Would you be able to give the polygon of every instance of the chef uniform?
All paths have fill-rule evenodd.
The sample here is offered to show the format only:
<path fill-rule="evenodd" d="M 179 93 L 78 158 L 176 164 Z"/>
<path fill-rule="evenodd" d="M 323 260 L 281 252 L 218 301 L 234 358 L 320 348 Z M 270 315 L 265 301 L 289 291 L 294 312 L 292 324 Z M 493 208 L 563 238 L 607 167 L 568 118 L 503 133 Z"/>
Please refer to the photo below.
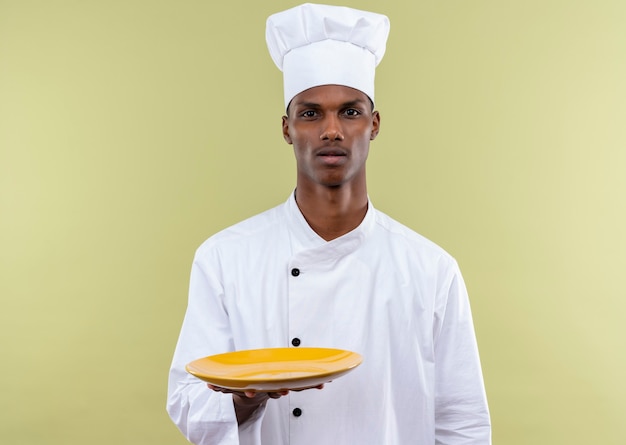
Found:
<path fill-rule="evenodd" d="M 188 306 L 170 372 L 167 409 L 173 421 L 193 444 L 258 445 L 366 444 L 377 445 L 490 444 L 490 421 L 467 293 L 456 261 L 440 247 L 375 209 L 370 201 L 365 218 L 357 228 L 335 240 L 325 241 L 306 222 L 292 194 L 285 203 L 213 235 L 197 250 L 192 268 Z M 306 4 L 268 18 L 268 47 L 285 76 L 285 105 L 297 93 L 312 86 L 331 83 L 356 87 L 373 98 L 373 70 L 382 56 L 388 31 L 388 19 L 380 15 L 346 8 Z M 185 364 L 200 357 L 230 351 L 273 347 L 322 347 L 346 349 L 363 355 L 363 363 L 351 372 L 326 385 L 324 389 L 294 392 L 261 405 L 244 423 L 238 425 L 231 395 L 209 390 L 204 382 L 186 373 Z M 322 74 L 317 77 L 304 68 L 333 49 L 333 42 L 338 42 L 331 57 L 338 61 L 355 59 L 371 76 Z"/>

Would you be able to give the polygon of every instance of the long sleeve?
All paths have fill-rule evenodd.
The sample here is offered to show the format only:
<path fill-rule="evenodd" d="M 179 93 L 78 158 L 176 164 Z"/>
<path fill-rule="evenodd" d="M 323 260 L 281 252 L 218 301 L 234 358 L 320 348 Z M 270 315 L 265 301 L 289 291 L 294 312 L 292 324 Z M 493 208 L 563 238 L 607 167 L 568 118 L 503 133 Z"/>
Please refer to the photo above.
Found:
<path fill-rule="evenodd" d="M 274 445 L 331 443 L 341 445 L 357 443 L 369 444 L 490 445 L 490 422 L 467 293 L 457 263 L 443 249 L 369 206 L 367 216 L 357 229 L 328 243 L 320 239 L 307 224 L 292 196 L 285 204 L 215 234 L 199 248 L 192 268 L 188 307 L 171 368 L 168 397 L 168 413 L 189 441 L 199 445 Z M 261 406 L 250 420 L 238 427 L 231 396 L 209 390 L 203 382 L 186 373 L 185 364 L 198 358 L 227 351 L 288 346 L 295 337 L 301 341 L 301 347 L 331 347 L 360 352 L 365 361 L 351 373 L 327 385 L 323 390 L 294 392 Z"/>
<path fill-rule="evenodd" d="M 435 340 L 435 436 L 437 445 L 491 445 L 491 427 L 480 362 L 467 291 L 458 267 L 454 262 L 454 267 L 449 271 L 442 288 L 442 293 L 439 297 L 436 315 L 434 336 Z"/>
<path fill-rule="evenodd" d="M 200 357 L 233 350 L 233 341 L 228 315 L 223 304 L 223 291 L 219 278 L 218 261 L 210 261 L 211 257 L 217 257 L 214 251 L 211 255 L 197 255 L 192 266 L 188 306 L 170 370 L 168 389 L 167 410 L 173 421 L 190 442 L 199 445 L 234 445 L 259 443 L 260 431 L 260 420 L 263 414 L 262 407 L 243 426 L 238 426 L 231 395 L 212 391 L 207 387 L 206 383 L 188 374 L 185 369 L 186 364 Z"/>

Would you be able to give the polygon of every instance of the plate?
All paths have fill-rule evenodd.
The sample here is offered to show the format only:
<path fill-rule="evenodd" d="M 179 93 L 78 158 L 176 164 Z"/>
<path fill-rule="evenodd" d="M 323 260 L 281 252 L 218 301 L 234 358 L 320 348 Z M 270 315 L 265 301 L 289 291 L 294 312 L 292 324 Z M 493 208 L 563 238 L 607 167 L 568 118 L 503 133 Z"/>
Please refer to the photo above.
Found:
<path fill-rule="evenodd" d="M 319 348 L 301 348 L 275 348 L 244 350 L 220 354 L 202 358 L 190 362 L 186 367 L 187 372 L 213 385 L 233 390 L 254 390 L 260 392 L 306 389 L 331 381 L 351 371 L 362 362 L 362 355 L 341 349 Z"/>

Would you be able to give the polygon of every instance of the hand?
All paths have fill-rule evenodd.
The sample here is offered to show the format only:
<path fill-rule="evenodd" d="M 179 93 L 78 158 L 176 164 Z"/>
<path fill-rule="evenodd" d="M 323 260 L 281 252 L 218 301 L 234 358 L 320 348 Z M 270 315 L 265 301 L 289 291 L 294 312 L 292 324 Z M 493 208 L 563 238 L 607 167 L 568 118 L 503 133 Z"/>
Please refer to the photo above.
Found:
<path fill-rule="evenodd" d="M 240 424 L 249 418 L 250 416 L 255 410 L 269 399 L 277 399 L 289 393 L 291 391 L 286 389 L 273 392 L 257 392 L 253 390 L 241 391 L 237 391 L 217 386 L 211 384 L 207 384 L 207 387 L 215 391 L 233 395 L 233 401 L 238 422 Z M 320 389 L 324 388 L 324 384 L 320 384 L 320 385 L 308 388 L 304 388 L 295 390 L 293 391 L 300 391 L 313 388 Z"/>
<path fill-rule="evenodd" d="M 254 404 L 259 405 L 269 398 L 276 399 L 288 394 L 291 390 L 286 389 L 273 392 L 259 392 L 258 394 L 255 390 L 239 391 L 233 390 L 217 386 L 211 384 L 207 384 L 208 388 L 218 392 L 234 394 L 232 395 L 236 405 L 239 401 L 240 404 L 249 406 Z M 292 391 L 302 391 L 308 389 L 323 389 L 324 383 L 313 387 L 297 389 Z"/>
<path fill-rule="evenodd" d="M 238 423 L 241 424 L 247 420 L 257 408 L 267 401 L 270 397 L 276 399 L 290 392 L 287 390 L 272 392 L 260 392 L 258 393 L 252 390 L 244 391 L 237 391 L 209 384 L 207 386 L 212 390 L 232 395 L 236 415 Z"/>

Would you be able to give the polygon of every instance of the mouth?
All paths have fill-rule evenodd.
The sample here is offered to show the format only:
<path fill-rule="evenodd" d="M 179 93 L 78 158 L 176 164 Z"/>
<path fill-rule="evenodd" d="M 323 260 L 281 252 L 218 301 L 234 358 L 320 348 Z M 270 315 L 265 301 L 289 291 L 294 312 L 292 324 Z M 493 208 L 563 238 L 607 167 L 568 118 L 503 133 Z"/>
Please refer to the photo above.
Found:
<path fill-rule="evenodd" d="M 329 167 L 333 167 L 341 165 L 345 163 L 347 159 L 347 153 L 340 149 L 332 148 L 334 149 L 323 149 L 318 152 L 316 156 L 322 164 Z"/>
<path fill-rule="evenodd" d="M 343 157 L 347 156 L 347 152 L 345 150 L 337 148 L 324 148 L 319 150 L 316 154 L 316 156 L 323 157 Z"/>

